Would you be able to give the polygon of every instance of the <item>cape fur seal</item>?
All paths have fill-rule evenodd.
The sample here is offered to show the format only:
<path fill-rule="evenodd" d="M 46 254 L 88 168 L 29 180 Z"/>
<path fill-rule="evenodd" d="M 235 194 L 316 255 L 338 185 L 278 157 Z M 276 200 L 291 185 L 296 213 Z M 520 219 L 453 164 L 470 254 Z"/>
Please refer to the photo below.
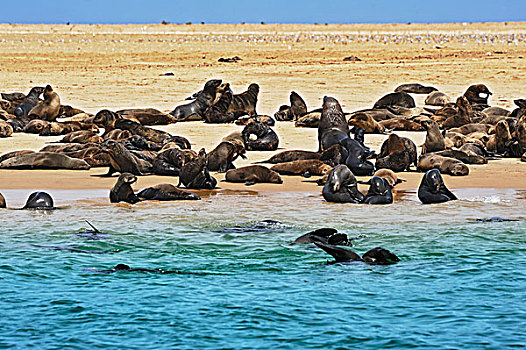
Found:
<path fill-rule="evenodd" d="M 279 184 L 284 183 L 280 176 L 277 172 L 260 165 L 252 165 L 250 166 L 243 167 L 236 169 L 232 169 L 227 171 L 225 177 L 225 181 L 229 182 L 242 183 L 274 183 Z"/>
<path fill-rule="evenodd" d="M 446 148 L 444 136 L 442 134 L 437 123 L 433 121 L 425 121 L 421 123 L 425 128 L 427 130 L 425 142 L 422 148 L 422 154 L 444 150 Z"/>
<path fill-rule="evenodd" d="M 328 148 L 346 138 L 349 138 L 349 127 L 339 103 L 334 97 L 325 96 L 323 100 L 323 104 L 321 116 L 318 128 L 318 139 L 319 147 L 318 151 L 322 151 Z"/>
<path fill-rule="evenodd" d="M 127 109 L 116 111 L 116 114 L 127 117 L 132 117 L 136 119 L 143 125 L 167 125 L 173 123 L 177 121 L 175 117 L 170 114 L 165 113 L 153 108 L 134 108 L 132 109 Z"/>
<path fill-rule="evenodd" d="M 392 188 L 388 181 L 382 177 L 378 177 L 374 176 L 369 181 L 370 186 L 364 200 L 364 204 L 391 204 L 393 201 Z"/>
<path fill-rule="evenodd" d="M 28 94 L 23 100 L 23 102 L 14 109 L 13 114 L 17 117 L 27 117 L 32 108 L 36 106 L 39 101 L 39 96 L 44 92 L 45 88 L 43 87 L 33 87 Z"/>
<path fill-rule="evenodd" d="M 134 204 L 141 201 L 135 194 L 131 186 L 133 184 L 137 181 L 137 177 L 127 172 L 120 174 L 115 185 L 114 185 L 110 191 L 109 197 L 111 203 L 117 203 L 123 201 L 132 204 Z"/>
<path fill-rule="evenodd" d="M 398 172 L 410 169 L 411 164 L 417 164 L 417 151 L 416 146 L 413 141 L 407 138 L 402 138 L 395 134 L 391 134 L 381 147 L 381 151 L 377 158 L 375 166 L 378 169 L 386 168 Z"/>
<path fill-rule="evenodd" d="M 434 153 L 428 153 L 420 156 L 417 165 L 417 169 L 420 171 L 427 171 L 433 169 L 438 169 L 442 173 L 451 175 L 456 176 L 464 176 L 469 174 L 469 170 L 468 166 L 463 163 L 455 158 L 445 157 L 438 155 Z"/>
<path fill-rule="evenodd" d="M 237 119 L 233 112 L 228 112 L 228 109 L 231 104 L 233 98 L 233 94 L 228 83 L 225 84 L 222 84 L 220 88 L 225 90 L 221 92 L 221 96 L 219 100 L 211 106 L 207 108 L 204 114 L 204 118 L 206 123 L 227 123 L 232 122 Z"/>
<path fill-rule="evenodd" d="M 319 242 L 314 242 L 316 245 L 330 255 L 334 257 L 336 263 L 341 262 L 359 261 L 364 262 L 368 264 L 375 265 L 385 265 L 394 264 L 400 261 L 400 260 L 395 254 L 388 250 L 381 247 L 377 247 L 370 250 L 365 253 L 361 257 L 356 253 L 348 249 L 338 247 L 338 246 L 323 243 Z"/>
<path fill-rule="evenodd" d="M 193 115 L 197 115 L 199 119 L 202 119 L 205 111 L 208 108 L 212 105 L 216 97 L 216 92 L 217 88 L 222 84 L 222 80 L 214 79 L 206 82 L 203 90 L 197 93 L 195 100 L 187 104 L 181 105 L 176 107 L 170 114 L 174 116 L 178 121 L 182 121 L 187 120 Z"/>
<path fill-rule="evenodd" d="M 129 119 L 119 119 L 114 122 L 114 126 L 116 129 L 127 130 L 134 135 L 138 135 L 143 137 L 149 141 L 153 142 L 162 143 L 173 136 L 167 132 L 147 127 L 140 124 Z"/>
<path fill-rule="evenodd" d="M 258 97 L 259 89 L 260 89 L 258 84 L 253 83 L 248 86 L 247 91 L 237 95 L 233 95 L 230 105 L 227 111 L 229 113 L 233 113 L 236 118 L 245 115 L 253 116 L 251 115 L 257 115 L 256 108 Z"/>
<path fill-rule="evenodd" d="M 169 201 L 176 200 L 200 200 L 201 198 L 196 194 L 190 191 L 180 189 L 175 186 L 171 184 L 160 184 L 152 187 L 146 188 L 137 193 L 137 197 L 147 200 Z"/>
<path fill-rule="evenodd" d="M 2 120 L 0 120 L 0 138 L 4 138 L 9 137 L 13 134 L 13 127 L 8 123 Z"/>
<path fill-rule="evenodd" d="M 217 180 L 209 174 L 207 167 L 207 155 L 204 149 L 201 149 L 198 154 L 197 158 L 189 162 L 184 164 L 180 171 L 178 188 L 182 183 L 186 188 L 197 189 L 214 189 L 217 184 Z"/>
<path fill-rule="evenodd" d="M 470 86 L 463 95 L 476 110 L 482 110 L 488 107 L 488 98 L 492 93 L 485 84 L 476 84 Z"/>
<path fill-rule="evenodd" d="M 184 156 L 183 152 L 179 149 L 175 148 L 172 148 L 159 152 L 153 161 L 151 170 L 154 174 L 158 175 L 175 176 L 179 176 L 180 171 L 184 163 Z"/>
<path fill-rule="evenodd" d="M 251 151 L 273 151 L 277 149 L 279 144 L 279 140 L 278 136 L 273 129 L 261 123 L 254 122 L 249 124 L 243 129 L 242 134 L 246 150 Z M 255 135 L 256 139 L 251 139 L 251 135 Z"/>
<path fill-rule="evenodd" d="M 289 162 L 298 160 L 313 159 L 320 159 L 320 153 L 311 151 L 295 150 L 287 150 L 289 151 L 284 151 L 274 155 L 267 160 L 260 162 L 261 163 L 271 163 L 273 164 Z"/>
<path fill-rule="evenodd" d="M 332 167 L 326 164 L 320 160 L 314 159 L 307 159 L 305 160 L 297 160 L 289 162 L 279 163 L 271 167 L 271 170 L 275 171 L 281 175 L 311 175 L 322 176 L 331 171 Z"/>
<path fill-rule="evenodd" d="M 432 92 L 426 97 L 425 102 L 426 105 L 439 106 L 445 106 L 451 103 L 452 101 L 450 97 L 446 94 L 442 92 L 438 91 L 433 91 L 435 92 Z"/>
<path fill-rule="evenodd" d="M 418 190 L 418 197 L 423 204 L 439 203 L 457 199 L 457 197 L 447 189 L 442 178 L 440 171 L 436 169 L 432 169 L 428 171 L 423 177 Z"/>
<path fill-rule="evenodd" d="M 374 104 L 373 109 L 385 108 L 391 106 L 398 106 L 408 108 L 414 108 L 416 105 L 414 99 L 407 93 L 403 91 L 398 91 L 400 92 L 395 92 L 387 94 L 381 98 Z"/>
<path fill-rule="evenodd" d="M 342 164 L 333 168 L 329 174 L 326 182 L 322 190 L 322 195 L 327 202 L 348 203 L 362 203 L 364 199 L 364 195 L 358 190 L 356 178 L 347 166 Z"/>
<path fill-rule="evenodd" d="M 398 92 L 402 91 L 407 93 L 424 94 L 428 94 L 438 90 L 437 89 L 433 87 L 429 86 L 425 86 L 419 83 L 409 83 L 407 84 L 403 84 L 395 88 L 394 92 Z"/>
<path fill-rule="evenodd" d="M 0 192 L 0 208 L 6 208 L 6 202 L 4 197 Z"/>
<path fill-rule="evenodd" d="M 296 120 L 307 113 L 307 106 L 305 102 L 297 92 L 292 91 L 289 98 L 290 102 L 290 106 L 281 106 L 278 112 L 275 113 L 274 116 L 278 121 L 291 121 Z"/>
<path fill-rule="evenodd" d="M 388 169 L 379 169 L 374 173 L 373 177 L 379 177 L 383 178 L 388 181 L 388 182 L 392 188 L 393 187 L 400 183 L 405 182 L 407 181 L 405 180 L 397 177 L 397 176 L 392 170 Z"/>
<path fill-rule="evenodd" d="M 464 125 L 472 123 L 473 119 L 473 110 L 471 105 L 465 97 L 462 96 L 457 99 L 456 104 L 458 111 L 455 115 L 448 118 L 442 123 L 442 128 L 447 130 L 448 129 L 460 127 Z"/>
<path fill-rule="evenodd" d="M 294 240 L 291 244 L 321 242 L 327 244 L 336 245 L 340 245 L 352 247 L 354 246 L 353 244 L 346 234 L 340 233 L 335 229 L 331 228 L 321 228 L 307 233 L 301 236 Z"/>
<path fill-rule="evenodd" d="M 53 91 L 52 87 L 49 85 L 47 85 L 44 90 L 43 94 L 44 100 L 39 102 L 28 112 L 28 116 L 33 116 L 37 118 L 49 121 L 53 121 L 57 118 L 60 108 L 60 99 L 57 93 Z"/>
<path fill-rule="evenodd" d="M 150 171 L 151 165 L 147 162 L 140 159 L 126 148 L 121 142 L 112 140 L 106 140 L 101 146 L 100 151 L 109 155 L 110 163 L 108 173 L 102 176 L 111 176 L 114 172 L 125 173 L 130 173 L 134 175 L 143 175 Z"/>
<path fill-rule="evenodd" d="M 385 131 L 385 127 L 381 124 L 377 122 L 371 115 L 364 113 L 356 112 L 358 113 L 354 113 L 348 121 L 348 124 L 354 126 L 358 128 L 363 128 L 366 133 L 382 133 Z"/>
<path fill-rule="evenodd" d="M 33 192 L 27 199 L 26 203 L 22 209 L 48 210 L 52 210 L 55 209 L 53 199 L 48 193 L 44 192 Z"/>
<path fill-rule="evenodd" d="M 206 156 L 208 157 L 207 166 L 208 170 L 213 171 L 217 171 L 223 173 L 232 168 L 235 168 L 233 162 L 239 157 L 246 159 L 245 153 L 245 149 L 241 144 L 228 142 L 223 141 Z"/>
<path fill-rule="evenodd" d="M 425 129 L 421 124 L 404 118 L 395 118 L 391 119 L 385 120 L 378 123 L 384 130 L 388 129 L 392 131 L 424 131 Z"/>
<path fill-rule="evenodd" d="M 37 152 L 17 156 L 7 159 L 0 163 L 0 168 L 27 169 L 58 169 L 81 170 L 87 170 L 91 168 L 84 160 L 72 158 L 60 153 L 44 152 Z"/>

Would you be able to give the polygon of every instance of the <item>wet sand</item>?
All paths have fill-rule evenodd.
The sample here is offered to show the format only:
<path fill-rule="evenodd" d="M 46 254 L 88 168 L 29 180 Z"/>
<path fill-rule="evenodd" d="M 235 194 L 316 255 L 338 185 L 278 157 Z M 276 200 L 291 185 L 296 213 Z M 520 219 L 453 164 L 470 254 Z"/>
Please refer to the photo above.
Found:
<path fill-rule="evenodd" d="M 418 82 L 435 86 L 454 98 L 462 94 L 470 84 L 485 83 L 494 94 L 490 97 L 490 105 L 513 109 L 513 99 L 524 97 L 523 84 L 526 74 L 526 23 L 485 23 L 481 24 L 319 25 L 146 25 L 104 26 L 73 25 L 0 25 L 0 79 L 2 92 L 28 91 L 31 86 L 51 84 L 60 95 L 63 103 L 94 113 L 103 108 L 152 107 L 167 111 L 184 102 L 184 98 L 199 90 L 207 79 L 220 78 L 230 83 L 236 93 L 244 91 L 249 83 L 256 82 L 261 86 L 258 104 L 258 113 L 271 115 L 283 104 L 287 104 L 290 90 L 298 91 L 310 109 L 319 108 L 324 94 L 337 97 L 346 111 L 368 108 L 380 97 L 403 83 Z M 0 170 L 0 189 L 91 189 L 110 188 L 116 179 L 92 177 L 107 172 L 103 167 L 87 171 Z M 482 166 L 470 165 L 470 175 L 465 177 L 444 176 L 449 187 L 496 188 L 526 188 L 524 177 L 526 164 L 516 159 L 501 159 Z M 242 128 L 234 125 L 208 125 L 198 122 L 187 122 L 158 128 L 189 138 L 194 149 L 215 147 L 223 136 Z M 275 128 L 280 138 L 280 150 L 291 149 L 317 150 L 316 129 L 295 128 L 291 122 L 279 122 Z M 247 188 L 244 184 L 218 183 L 221 189 L 260 191 L 295 191 L 320 192 L 320 188 L 304 177 L 284 177 L 284 185 L 259 184 Z M 24 134 L 16 134 L 8 139 L 0 139 L 0 153 L 22 149 L 38 150 L 47 142 L 55 141 L 61 137 L 40 137 Z M 139 178 L 136 189 L 163 182 L 177 183 L 178 178 L 147 176 Z M 414 172 L 398 174 L 408 181 L 397 188 L 412 189 L 417 187 L 423 174 Z M 268 158 L 271 152 L 248 152 L 248 160 L 239 160 L 234 164 L 241 166 Z M 378 151 L 386 135 L 366 135 L 366 143 Z M 231 57 L 236 55 L 244 59 L 236 63 L 218 63 L 218 57 Z M 410 137 L 419 145 L 423 143 L 424 133 L 399 133 Z M 344 62 L 343 57 L 358 56 L 362 61 Z M 424 95 L 416 95 L 417 106 L 423 104 Z M 214 174 L 221 181 L 224 175 Z M 169 71 L 175 76 L 163 76 Z"/>

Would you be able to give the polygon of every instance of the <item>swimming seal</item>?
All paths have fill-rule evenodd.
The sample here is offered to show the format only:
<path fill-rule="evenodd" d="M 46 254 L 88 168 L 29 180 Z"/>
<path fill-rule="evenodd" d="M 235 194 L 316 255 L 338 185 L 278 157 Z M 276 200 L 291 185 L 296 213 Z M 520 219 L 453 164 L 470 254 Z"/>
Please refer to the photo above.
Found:
<path fill-rule="evenodd" d="M 254 122 L 249 124 L 243 129 L 242 134 L 246 150 L 251 151 L 273 151 L 277 149 L 279 144 L 279 139 L 277 133 L 269 127 L 261 123 Z M 253 140 L 251 139 L 251 135 L 255 135 L 257 139 Z"/>
<path fill-rule="evenodd" d="M 134 204 L 141 201 L 135 194 L 131 186 L 133 184 L 137 181 L 137 177 L 132 174 L 128 173 L 121 173 L 116 183 L 110 191 L 109 197 L 111 203 L 117 203 L 123 201 L 132 204 Z"/>
<path fill-rule="evenodd" d="M 387 94 L 381 98 L 374 104 L 373 109 L 385 108 L 391 106 L 398 106 L 408 108 L 414 108 L 416 105 L 414 99 L 407 93 L 403 91 L 398 91 L 400 92 L 395 92 Z"/>
<path fill-rule="evenodd" d="M 390 184 L 387 180 L 381 177 L 377 177 L 375 176 L 369 180 L 370 186 L 364 200 L 364 204 L 389 204 L 393 203 L 393 197 Z"/>
<path fill-rule="evenodd" d="M 338 143 L 346 138 L 349 138 L 349 127 L 339 103 L 336 99 L 325 95 L 323 102 L 322 112 L 318 128 L 318 139 L 319 147 L 318 151 L 320 152 L 328 148 L 333 145 Z"/>
<path fill-rule="evenodd" d="M 407 93 L 424 94 L 428 94 L 438 90 L 437 89 L 433 87 L 429 86 L 425 86 L 421 84 L 417 83 L 410 83 L 408 84 L 403 84 L 397 87 L 397 88 L 393 91 L 398 92 L 402 91 Z"/>
<path fill-rule="evenodd" d="M 331 228 L 321 228 L 307 233 L 301 236 L 294 240 L 291 244 L 304 243 L 308 243 L 321 242 L 326 244 L 335 245 L 339 245 L 353 247 L 353 244 L 346 234 L 340 233 L 335 229 Z"/>
<path fill-rule="evenodd" d="M 0 192 L 0 208 L 6 208 L 6 202 L 4 197 Z"/>
<path fill-rule="evenodd" d="M 48 193 L 44 192 L 33 192 L 28 198 L 25 205 L 22 209 L 50 210 L 55 209 L 54 204 L 52 197 Z"/>
<path fill-rule="evenodd" d="M 253 116 L 251 115 L 257 115 L 256 108 L 259 90 L 259 85 L 252 82 L 249 86 L 246 91 L 240 94 L 233 95 L 230 105 L 227 111 L 229 113 L 233 113 L 236 118 L 245 115 Z"/>
<path fill-rule="evenodd" d="M 43 87 L 33 87 L 25 98 L 24 98 L 22 103 L 15 108 L 13 114 L 17 117 L 26 117 L 31 109 L 36 106 L 39 101 L 39 96 L 44 92 L 45 88 Z"/>
<path fill-rule="evenodd" d="M 173 185 L 169 184 L 160 184 L 142 190 L 135 195 L 140 198 L 148 200 L 168 201 L 179 200 L 200 200 L 201 198 L 196 194 L 192 192 L 180 189 Z"/>
<path fill-rule="evenodd" d="M 52 87 L 49 85 L 47 85 L 44 90 L 43 94 L 44 100 L 39 102 L 28 112 L 28 116 L 31 118 L 32 116 L 41 119 L 49 121 L 53 121 L 57 118 L 60 108 L 60 99 L 57 93 L 53 91 Z"/>
<path fill-rule="evenodd" d="M 266 167 L 259 165 L 252 165 L 234 169 L 228 170 L 225 175 L 225 182 L 244 183 L 250 184 L 257 183 L 274 183 L 279 184 L 283 183 L 283 181 L 278 173 Z"/>
<path fill-rule="evenodd" d="M 426 172 L 426 173 L 423 177 L 418 190 L 418 197 L 423 204 L 440 203 L 452 200 L 456 200 L 457 198 L 454 194 L 450 192 L 445 185 L 441 175 L 440 171 L 436 169 L 433 169 Z"/>
<path fill-rule="evenodd" d="M 170 114 L 174 116 L 178 121 L 182 121 L 187 120 L 193 115 L 197 115 L 199 119 L 202 119 L 205 111 L 208 108 L 212 105 L 216 97 L 216 92 L 217 88 L 222 84 L 222 80 L 214 79 L 206 82 L 203 90 L 197 93 L 195 100 L 187 104 L 181 105 L 176 107 Z"/>
<path fill-rule="evenodd" d="M 324 199 L 329 202 L 346 203 L 362 203 L 364 199 L 364 195 L 358 190 L 356 178 L 346 165 L 341 164 L 332 169 L 324 186 L 322 192 Z"/>
<path fill-rule="evenodd" d="M 387 265 L 396 263 L 400 261 L 400 260 L 395 254 L 390 251 L 386 249 L 381 247 L 377 247 L 370 250 L 365 253 L 361 257 L 356 253 L 348 249 L 338 247 L 334 245 L 326 244 L 319 242 L 314 242 L 316 245 L 330 255 L 334 257 L 336 263 L 341 262 L 359 261 L 364 262 L 368 264 L 375 265 Z"/>

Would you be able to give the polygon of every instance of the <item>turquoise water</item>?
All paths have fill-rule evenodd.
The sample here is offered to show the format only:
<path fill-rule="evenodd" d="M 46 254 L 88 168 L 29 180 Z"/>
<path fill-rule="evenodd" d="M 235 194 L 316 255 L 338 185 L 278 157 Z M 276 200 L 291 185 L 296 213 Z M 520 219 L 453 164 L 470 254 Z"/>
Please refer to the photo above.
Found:
<path fill-rule="evenodd" d="M 50 191 L 60 209 L 49 213 L 0 209 L 2 242 L 0 247 L 0 307 L 3 316 L 0 325 L 0 348 L 71 348 L 83 349 L 104 348 L 153 349 L 256 348 L 279 349 L 332 348 L 442 348 L 497 349 L 526 346 L 526 220 L 524 191 L 463 189 L 455 191 L 460 201 L 428 206 L 421 205 L 412 192 L 401 194 L 395 204 L 387 206 L 334 205 L 324 202 L 320 196 L 307 193 L 256 194 L 252 193 L 210 195 L 198 202 L 144 203 L 134 206 L 108 204 L 106 191 Z M 360 263 L 326 264 L 333 258 L 311 245 L 287 245 L 297 237 L 313 228 L 334 227 L 356 239 L 354 250 L 360 253 L 379 245 L 395 252 L 403 261 L 392 266 L 371 266 Z M 111 274 L 96 273 L 95 269 L 109 269 L 119 263 L 144 268 L 159 268 L 200 274 L 163 274 L 123 271 Z M 21 206 L 31 191 L 1 191 L 11 207 Z M 85 226 L 83 219 L 88 219 L 107 234 L 97 239 L 76 233 Z M 472 223 L 473 219 L 494 216 L 521 219 L 517 222 Z M 278 220 L 275 224 L 257 224 L 264 219 Z M 93 254 L 66 249 L 92 250 Z"/>

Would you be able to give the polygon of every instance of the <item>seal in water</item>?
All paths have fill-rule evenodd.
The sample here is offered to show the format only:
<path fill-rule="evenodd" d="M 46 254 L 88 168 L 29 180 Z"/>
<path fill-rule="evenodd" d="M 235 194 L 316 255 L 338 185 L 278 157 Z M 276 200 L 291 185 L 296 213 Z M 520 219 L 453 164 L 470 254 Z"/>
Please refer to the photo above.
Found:
<path fill-rule="evenodd" d="M 183 121 L 189 119 L 190 116 L 197 115 L 202 120 L 205 110 L 211 106 L 215 100 L 216 96 L 216 92 L 217 88 L 222 84 L 222 80 L 214 79 L 206 82 L 203 90 L 196 94 L 196 99 L 190 103 L 178 106 L 169 114 L 173 115 L 178 121 Z"/>
<path fill-rule="evenodd" d="M 199 275 L 203 275 L 202 273 L 190 272 L 186 272 L 175 270 L 152 269 L 146 268 L 132 268 L 126 264 L 121 263 L 116 265 L 113 269 L 99 270 L 101 269 L 84 269 L 87 271 L 92 271 L 98 273 L 104 274 L 108 274 L 117 272 L 121 271 L 136 272 L 143 272 L 163 274 L 178 274 Z"/>
<path fill-rule="evenodd" d="M 416 105 L 414 99 L 407 93 L 403 91 L 396 92 L 390 93 L 386 95 L 381 98 L 374 104 L 373 109 L 377 109 L 384 108 L 391 106 L 398 106 L 408 108 L 414 108 Z"/>
<path fill-rule="evenodd" d="M 335 229 L 331 228 L 322 228 L 307 233 L 299 237 L 294 241 L 290 244 L 305 243 L 310 243 L 319 242 L 332 245 L 340 245 L 352 247 L 354 246 L 353 244 L 346 234 L 340 233 Z"/>
<path fill-rule="evenodd" d="M 319 152 L 323 151 L 349 137 L 349 127 L 339 102 L 334 98 L 325 95 L 323 102 L 322 112 L 318 128 L 318 132 Z"/>
<path fill-rule="evenodd" d="M 180 189 L 173 185 L 169 184 L 160 184 L 144 189 L 137 193 L 137 197 L 148 200 L 168 201 L 179 200 L 200 200 L 201 198 L 196 194 L 192 192 Z"/>
<path fill-rule="evenodd" d="M 44 100 L 38 102 L 38 104 L 29 111 L 28 116 L 36 116 L 37 118 L 49 121 L 53 121 L 57 118 L 60 108 L 60 99 L 57 93 L 53 91 L 52 87 L 49 85 L 47 85 L 44 90 L 43 94 Z"/>
<path fill-rule="evenodd" d="M 131 185 L 137 181 L 137 177 L 130 173 L 121 173 L 116 183 L 110 191 L 109 199 L 111 203 L 117 203 L 123 201 L 132 204 L 134 204 L 141 201 L 135 194 L 131 186 Z"/>
<path fill-rule="evenodd" d="M 39 97 L 44 91 L 45 87 L 33 87 L 23 101 L 19 106 L 15 108 L 14 113 L 15 117 L 26 117 L 31 109 L 36 106 L 39 101 Z"/>
<path fill-rule="evenodd" d="M 348 249 L 338 247 L 334 245 L 326 244 L 319 242 L 314 242 L 316 245 L 330 255 L 334 257 L 336 263 L 341 262 L 359 261 L 367 263 L 373 265 L 387 265 L 396 263 L 400 261 L 400 260 L 395 254 L 388 250 L 381 247 L 377 247 L 370 250 L 365 253 L 361 257 L 356 253 Z"/>
<path fill-rule="evenodd" d="M 257 183 L 275 183 L 279 184 L 283 183 L 283 181 L 278 173 L 264 166 L 258 165 L 252 165 L 234 169 L 228 170 L 225 175 L 225 181 L 228 182 L 252 184 Z"/>
<path fill-rule="evenodd" d="M 55 209 L 54 204 L 52 197 L 48 193 L 44 192 L 33 192 L 28 198 L 25 205 L 22 209 L 26 209 L 47 210 L 51 210 Z"/>
<path fill-rule="evenodd" d="M 4 197 L 0 192 L 0 208 L 6 208 L 6 202 Z"/>
<path fill-rule="evenodd" d="M 369 180 L 370 186 L 368 192 L 365 197 L 364 202 L 366 204 L 391 204 L 393 201 L 393 197 L 390 184 L 387 180 L 381 177 L 377 177 L 375 176 Z"/>
<path fill-rule="evenodd" d="M 441 203 L 444 202 L 457 199 L 457 197 L 452 193 L 449 190 L 445 185 L 441 175 L 440 171 L 436 169 L 428 170 L 424 176 L 420 184 L 418 191 L 418 197 L 423 204 Z"/>
<path fill-rule="evenodd" d="M 273 129 L 269 127 L 262 123 L 254 122 L 249 124 L 243 129 L 242 134 L 246 150 L 251 151 L 273 151 L 277 149 L 279 144 L 279 140 L 278 136 Z M 251 139 L 251 135 L 255 135 L 257 139 L 253 140 Z"/>
<path fill-rule="evenodd" d="M 322 192 L 324 199 L 329 202 L 346 203 L 362 203 L 364 199 L 364 195 L 358 190 L 356 178 L 346 165 L 341 164 L 332 169 L 324 186 Z"/>

